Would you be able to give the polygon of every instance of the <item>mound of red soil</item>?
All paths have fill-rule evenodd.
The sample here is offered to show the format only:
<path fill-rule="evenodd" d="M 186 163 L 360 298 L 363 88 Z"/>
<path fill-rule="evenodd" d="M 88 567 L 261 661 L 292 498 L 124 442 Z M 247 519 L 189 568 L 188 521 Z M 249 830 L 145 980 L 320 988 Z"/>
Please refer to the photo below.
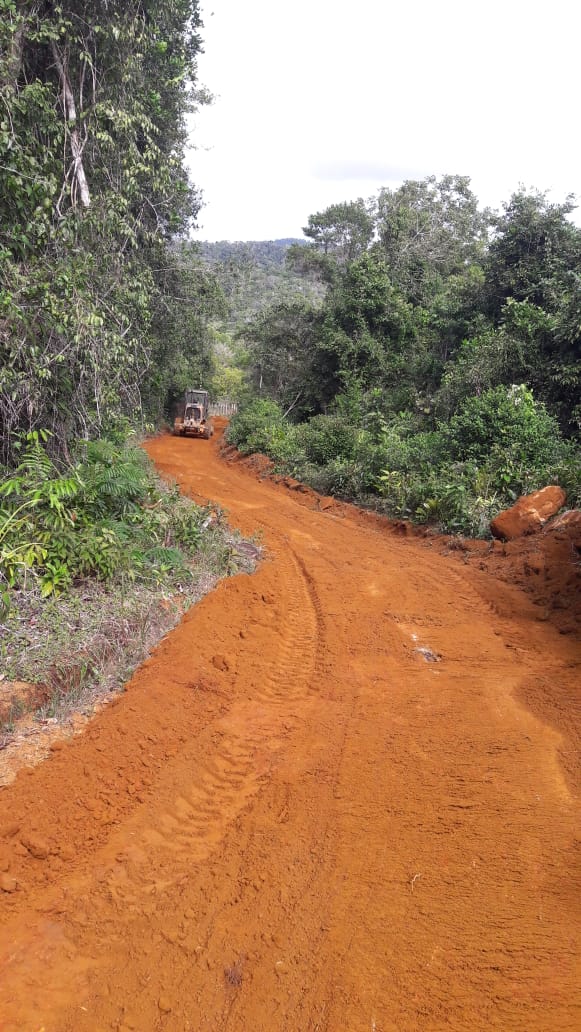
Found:
<path fill-rule="evenodd" d="M 465 539 L 449 539 L 441 550 L 454 551 L 466 563 L 472 564 L 505 582 L 516 585 L 529 594 L 540 608 L 539 619 L 547 619 L 556 624 L 563 634 L 581 632 L 581 569 L 579 524 L 547 525 L 543 532 L 502 543 Z"/>

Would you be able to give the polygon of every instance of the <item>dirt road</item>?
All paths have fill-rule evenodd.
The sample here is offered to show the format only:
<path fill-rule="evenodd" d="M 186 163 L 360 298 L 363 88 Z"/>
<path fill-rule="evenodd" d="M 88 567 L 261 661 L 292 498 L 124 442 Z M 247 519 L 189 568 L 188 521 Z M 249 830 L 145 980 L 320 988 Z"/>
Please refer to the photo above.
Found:
<path fill-rule="evenodd" d="M 231 578 L 193 610 L 133 678 L 127 689 L 90 727 L 0 794 L 0 883 L 2 908 L 0 1011 L 1 1032 L 151 1032 L 411 1032 L 417 1030 L 564 1032 L 581 1028 L 581 826 L 575 743 L 580 724 L 579 645 L 544 621 L 522 593 L 363 520 L 301 506 L 299 497 L 220 459 L 216 444 L 162 436 L 147 447 L 158 466 L 178 479 L 184 491 L 220 502 L 243 532 L 260 534 L 268 556 L 256 575 Z"/>

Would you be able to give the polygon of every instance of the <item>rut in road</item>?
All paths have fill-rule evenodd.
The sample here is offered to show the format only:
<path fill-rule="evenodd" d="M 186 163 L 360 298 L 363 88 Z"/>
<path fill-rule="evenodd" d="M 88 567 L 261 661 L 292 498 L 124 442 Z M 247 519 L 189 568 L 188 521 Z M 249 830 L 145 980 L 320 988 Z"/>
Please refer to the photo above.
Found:
<path fill-rule="evenodd" d="M 577 1029 L 581 1023 L 580 825 L 572 746 L 579 719 L 579 654 L 574 641 L 535 619 L 535 609 L 523 595 L 361 520 L 310 510 L 290 494 L 219 458 L 218 445 L 165 437 L 147 445 L 157 464 L 191 494 L 221 503 L 245 533 L 262 532 L 267 557 L 256 575 L 231 578 L 193 609 L 87 731 L 0 794 L 0 862 L 10 873 L 18 867 L 19 891 L 2 894 L 0 1027 L 4 1031 L 227 1030 L 231 1032 L 337 1032 L 494 1029 L 521 1032 Z M 523 705 L 535 692 L 550 693 L 563 723 L 549 725 Z"/>
<path fill-rule="evenodd" d="M 192 763 L 190 791 L 177 796 L 170 811 L 160 817 L 156 827 L 147 829 L 143 836 L 148 856 L 154 848 L 160 855 L 166 850 L 181 854 L 190 861 L 203 861 L 223 838 L 228 825 L 260 787 L 265 772 L 281 745 L 281 727 L 286 734 L 296 722 L 294 705 L 305 699 L 311 687 L 319 648 L 316 614 L 299 566 L 290 556 L 285 556 L 283 575 L 286 584 L 284 620 L 282 627 L 275 626 L 281 615 L 274 612 L 271 622 L 268 618 L 272 597 L 263 598 L 266 625 L 274 641 L 274 650 L 271 645 L 269 668 L 251 684 L 248 697 L 237 701 L 228 713 L 215 726 L 214 735 L 215 747 L 209 759 L 203 764 Z M 163 867 L 163 856 L 157 855 L 156 866 Z"/>

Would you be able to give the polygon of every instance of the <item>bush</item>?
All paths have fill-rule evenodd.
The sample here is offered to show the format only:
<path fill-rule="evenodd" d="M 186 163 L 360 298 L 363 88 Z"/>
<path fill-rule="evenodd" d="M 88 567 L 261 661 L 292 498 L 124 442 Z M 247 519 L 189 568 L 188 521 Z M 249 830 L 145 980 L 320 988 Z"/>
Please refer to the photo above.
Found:
<path fill-rule="evenodd" d="M 510 504 L 520 496 L 532 492 L 548 485 L 558 483 L 567 493 L 568 504 L 573 507 L 578 506 L 581 499 L 581 468 L 578 452 L 571 443 L 558 439 L 553 442 L 552 449 L 546 448 L 544 455 L 542 449 L 536 454 L 526 456 L 520 443 L 515 443 L 505 448 L 495 444 L 490 454 L 481 467 L 482 474 L 486 476 L 504 503 Z"/>
<path fill-rule="evenodd" d="M 324 466 L 329 462 L 336 459 L 354 459 L 359 433 L 357 426 L 344 417 L 331 415 L 318 415 L 313 417 L 305 424 L 301 424 L 297 429 L 296 441 L 302 449 L 308 461 L 317 465 Z"/>
<path fill-rule="evenodd" d="M 571 442 L 567 442 L 563 455 L 551 470 L 552 476 L 552 482 L 558 483 L 567 492 L 567 504 L 569 508 L 581 508 L 581 457 L 578 446 Z"/>
<path fill-rule="evenodd" d="M 306 463 L 295 470 L 298 477 L 318 492 L 325 495 L 329 494 L 348 499 L 355 499 L 370 492 L 372 485 L 367 469 L 358 461 L 338 458 L 323 466 L 310 463 Z"/>
<path fill-rule="evenodd" d="M 486 480 L 482 481 L 478 467 L 471 463 L 460 463 L 434 468 L 428 472 L 385 472 L 379 480 L 378 488 L 384 499 L 384 505 L 388 514 L 402 518 L 407 518 L 417 523 L 434 523 L 443 531 L 449 533 L 460 533 L 471 536 L 487 536 L 489 532 L 489 522 L 499 509 L 498 497 Z M 487 490 L 481 491 L 483 485 Z"/>
<path fill-rule="evenodd" d="M 145 454 L 139 449 L 116 446 L 109 440 L 88 443 L 84 460 L 59 470 L 44 449 L 49 435 L 33 432 L 22 441 L 22 455 L 19 465 L 0 480 L 0 597 L 4 612 L 10 604 L 10 591 L 37 585 L 44 598 L 67 590 L 73 582 L 89 577 L 108 582 L 120 574 L 145 583 L 169 583 L 186 572 L 188 558 L 200 545 L 206 511 L 168 489 L 156 478 Z"/>
<path fill-rule="evenodd" d="M 543 406 L 536 403 L 526 387 L 498 387 L 478 396 L 468 398 L 448 424 L 440 423 L 437 431 L 410 432 L 411 428 L 396 421 L 386 426 L 379 447 L 385 465 L 376 480 L 376 486 L 390 514 L 412 519 L 416 522 L 433 522 L 445 531 L 479 536 L 488 534 L 490 519 L 502 508 L 511 504 L 517 496 L 557 480 L 558 459 L 564 460 L 569 447 L 562 441 L 556 423 Z M 561 462 L 562 474 L 570 467 Z"/>
<path fill-rule="evenodd" d="M 248 454 L 254 451 L 266 451 L 273 429 L 282 427 L 284 422 L 283 411 L 277 403 L 266 399 L 256 399 L 245 405 L 232 419 L 227 430 L 227 439 L 229 443 L 235 445 L 243 453 Z"/>
<path fill-rule="evenodd" d="M 439 428 L 448 446 L 450 458 L 460 460 L 468 459 L 485 460 L 495 446 L 511 448 L 525 463 L 544 463 L 557 456 L 561 435 L 556 419 L 549 414 L 543 404 L 535 401 L 531 392 L 523 385 L 493 387 L 481 395 L 468 398 L 447 424 L 440 424 Z"/>

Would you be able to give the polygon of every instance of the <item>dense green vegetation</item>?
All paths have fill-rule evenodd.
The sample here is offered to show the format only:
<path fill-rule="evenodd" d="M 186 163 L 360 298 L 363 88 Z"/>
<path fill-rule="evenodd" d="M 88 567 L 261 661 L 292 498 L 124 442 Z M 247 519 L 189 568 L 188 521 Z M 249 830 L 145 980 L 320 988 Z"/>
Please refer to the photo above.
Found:
<path fill-rule="evenodd" d="M 207 318 L 221 302 L 214 288 L 207 292 L 208 272 L 202 262 L 186 261 L 175 240 L 191 226 L 200 206 L 199 194 L 189 182 L 183 165 L 187 113 L 209 98 L 196 84 L 196 59 L 201 47 L 198 0 L 66 0 L 60 3 L 0 0 L 0 416 L 4 461 L 12 461 L 10 446 L 14 433 L 46 428 L 52 432 L 51 449 L 62 456 L 77 437 L 93 437 L 125 423 L 155 422 L 168 402 L 168 394 L 209 373 L 211 358 L 207 337 Z"/>
<path fill-rule="evenodd" d="M 247 395 L 247 385 L 243 373 L 249 367 L 249 356 L 245 341 L 246 329 L 256 320 L 260 320 L 264 311 L 270 312 L 274 306 L 281 306 L 282 310 L 296 306 L 318 307 L 325 295 L 325 287 L 318 275 L 305 275 L 294 269 L 286 259 L 290 248 L 303 249 L 300 241 L 289 239 L 271 241 L 225 242 L 192 244 L 189 250 L 194 262 L 203 261 L 224 297 L 224 311 L 216 313 L 209 328 L 213 357 L 213 375 L 209 382 L 213 395 L 239 401 Z"/>
<path fill-rule="evenodd" d="M 383 189 L 375 199 L 337 205 L 310 217 L 304 231 L 311 244 L 290 247 L 287 260 L 296 271 L 318 277 L 328 286 L 323 303 L 315 306 L 303 300 L 276 303 L 263 310 L 244 331 L 251 400 L 230 427 L 230 439 L 244 450 L 264 450 L 282 467 L 322 490 L 375 504 L 391 514 L 436 523 L 447 530 L 485 534 L 491 516 L 522 493 L 556 481 L 568 490 L 570 505 L 580 501 L 579 430 L 581 423 L 581 231 L 569 219 L 574 203 L 552 204 L 544 194 L 517 192 L 499 214 L 480 209 L 466 177 L 406 181 L 398 190 Z"/>
<path fill-rule="evenodd" d="M 196 83 L 196 58 L 201 50 L 199 0 L 0 0 L 0 427 L 0 646 L 4 674 L 49 682 L 55 662 L 73 665 L 80 649 L 86 666 L 104 669 L 97 659 L 114 639 L 122 668 L 129 652 L 137 662 L 154 640 L 145 627 L 167 628 L 165 603 L 170 595 L 189 604 L 207 581 L 230 570 L 232 557 L 228 533 L 210 514 L 159 483 L 138 448 L 127 444 L 133 433 L 158 423 L 187 386 L 209 380 L 214 368 L 211 320 L 227 313 L 224 295 L 213 272 L 186 241 L 202 200 L 185 172 L 186 115 L 210 99 Z"/>
<path fill-rule="evenodd" d="M 22 443 L 22 453 L 18 465 L 0 484 L 2 509 L 0 575 L 8 586 L 24 589 L 37 583 L 44 597 L 70 587 L 73 581 L 92 576 L 104 581 L 123 578 L 129 583 L 171 583 L 188 578 L 187 557 L 200 543 L 205 512 L 179 496 L 177 490 L 168 490 L 155 476 L 142 449 L 100 440 L 86 443 L 83 458 L 63 469 L 55 466 L 44 446 L 46 435 L 31 432 Z M 11 599 L 5 591 L 4 602 L 7 608 Z"/>

